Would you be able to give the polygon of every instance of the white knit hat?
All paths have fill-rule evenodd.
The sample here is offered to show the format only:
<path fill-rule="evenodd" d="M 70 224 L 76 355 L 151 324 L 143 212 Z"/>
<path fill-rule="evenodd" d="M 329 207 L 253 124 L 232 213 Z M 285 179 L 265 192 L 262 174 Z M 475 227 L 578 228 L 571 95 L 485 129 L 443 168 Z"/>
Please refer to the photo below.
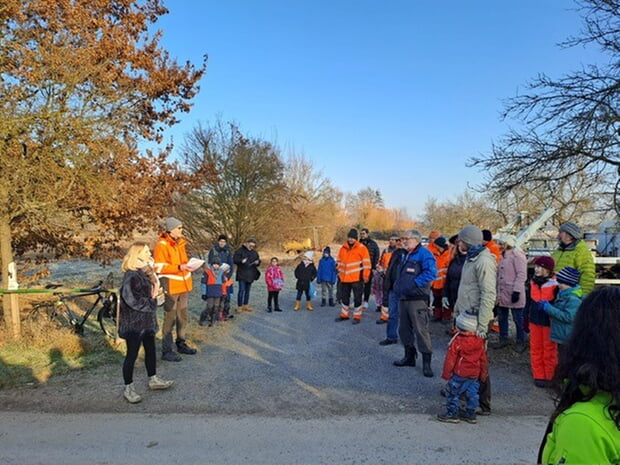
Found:
<path fill-rule="evenodd" d="M 456 321 L 456 328 L 462 331 L 475 332 L 477 331 L 478 322 L 476 316 L 463 312 L 457 316 Z"/>

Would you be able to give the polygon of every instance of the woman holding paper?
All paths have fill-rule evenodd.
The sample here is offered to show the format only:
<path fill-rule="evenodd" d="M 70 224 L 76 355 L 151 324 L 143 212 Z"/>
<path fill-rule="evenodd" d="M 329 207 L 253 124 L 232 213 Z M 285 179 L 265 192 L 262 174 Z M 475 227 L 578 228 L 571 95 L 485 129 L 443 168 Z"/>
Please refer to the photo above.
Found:
<path fill-rule="evenodd" d="M 179 353 L 194 355 L 197 349 L 189 347 L 186 342 L 185 335 L 188 319 L 188 301 L 189 293 L 192 289 L 192 281 L 191 270 L 197 268 L 195 263 L 189 264 L 186 249 L 187 242 L 183 236 L 183 226 L 181 221 L 173 217 L 168 217 L 165 222 L 165 231 L 160 234 L 159 239 L 154 249 L 155 270 L 159 274 L 166 296 L 164 307 L 164 320 L 162 330 L 162 360 L 178 362 L 182 359 L 174 349 L 172 331 L 176 324 L 176 348 Z"/>

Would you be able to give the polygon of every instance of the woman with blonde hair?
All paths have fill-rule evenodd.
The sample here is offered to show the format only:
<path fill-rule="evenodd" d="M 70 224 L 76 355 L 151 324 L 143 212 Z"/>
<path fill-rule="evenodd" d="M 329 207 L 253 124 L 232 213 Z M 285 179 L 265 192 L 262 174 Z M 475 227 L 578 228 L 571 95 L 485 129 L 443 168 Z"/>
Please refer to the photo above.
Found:
<path fill-rule="evenodd" d="M 155 390 L 168 389 L 174 382 L 170 380 L 163 380 L 156 375 L 156 362 L 155 335 L 158 329 L 156 312 L 157 306 L 157 295 L 159 291 L 159 281 L 152 268 L 153 262 L 150 249 L 145 242 L 136 242 L 130 246 L 122 262 L 123 280 L 120 291 L 120 303 L 119 336 L 125 340 L 127 349 L 122 371 L 125 385 L 124 396 L 127 401 L 131 403 L 141 402 L 141 397 L 135 390 L 133 379 L 133 373 L 140 346 L 144 347 L 145 357 L 145 364 L 149 380 L 148 384 L 150 389 Z"/>

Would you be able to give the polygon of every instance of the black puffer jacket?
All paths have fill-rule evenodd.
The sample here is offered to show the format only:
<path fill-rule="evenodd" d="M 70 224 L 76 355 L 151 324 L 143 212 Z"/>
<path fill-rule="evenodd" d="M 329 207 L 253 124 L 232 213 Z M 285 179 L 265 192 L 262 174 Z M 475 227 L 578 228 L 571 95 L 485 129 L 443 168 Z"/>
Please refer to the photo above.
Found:
<path fill-rule="evenodd" d="M 314 264 L 310 263 L 307 267 L 302 261 L 296 268 L 294 273 L 297 280 L 296 285 L 296 290 L 307 291 L 310 289 L 310 282 L 316 278 L 317 274 L 317 270 Z"/>
<path fill-rule="evenodd" d="M 157 304 L 156 299 L 151 297 L 152 289 L 152 285 L 149 278 L 144 272 L 137 271 L 127 271 L 124 276 L 120 292 L 121 296 L 120 303 L 119 336 L 124 339 L 141 337 L 147 335 L 155 335 L 158 329 L 156 313 Z"/>
<path fill-rule="evenodd" d="M 259 254 L 254 250 L 250 250 L 244 245 L 235 251 L 233 258 L 234 263 L 237 267 L 236 277 L 236 281 L 254 282 L 260 277 L 260 272 L 258 269 L 260 262 Z M 247 261 L 243 262 L 244 258 Z"/>
<path fill-rule="evenodd" d="M 380 249 L 376 241 L 370 238 L 360 239 L 360 242 L 368 249 L 371 262 L 371 269 L 375 270 L 380 257 Z"/>

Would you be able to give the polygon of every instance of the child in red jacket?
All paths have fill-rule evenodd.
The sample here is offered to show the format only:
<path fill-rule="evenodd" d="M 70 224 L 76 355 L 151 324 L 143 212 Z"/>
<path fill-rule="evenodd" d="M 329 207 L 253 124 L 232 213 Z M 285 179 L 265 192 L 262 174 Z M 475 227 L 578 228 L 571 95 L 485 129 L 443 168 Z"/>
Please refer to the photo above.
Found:
<path fill-rule="evenodd" d="M 484 381 L 488 378 L 488 365 L 486 353 L 485 340 L 477 336 L 477 319 L 465 313 L 460 313 L 456 320 L 457 332 L 450 342 L 444 363 L 442 378 L 448 381 L 445 389 L 446 399 L 446 412 L 437 416 L 439 421 L 451 423 L 459 423 L 460 419 L 472 423 L 476 423 L 476 412 L 479 402 L 479 380 Z M 464 395 L 465 409 L 460 409 L 460 399 Z"/>

